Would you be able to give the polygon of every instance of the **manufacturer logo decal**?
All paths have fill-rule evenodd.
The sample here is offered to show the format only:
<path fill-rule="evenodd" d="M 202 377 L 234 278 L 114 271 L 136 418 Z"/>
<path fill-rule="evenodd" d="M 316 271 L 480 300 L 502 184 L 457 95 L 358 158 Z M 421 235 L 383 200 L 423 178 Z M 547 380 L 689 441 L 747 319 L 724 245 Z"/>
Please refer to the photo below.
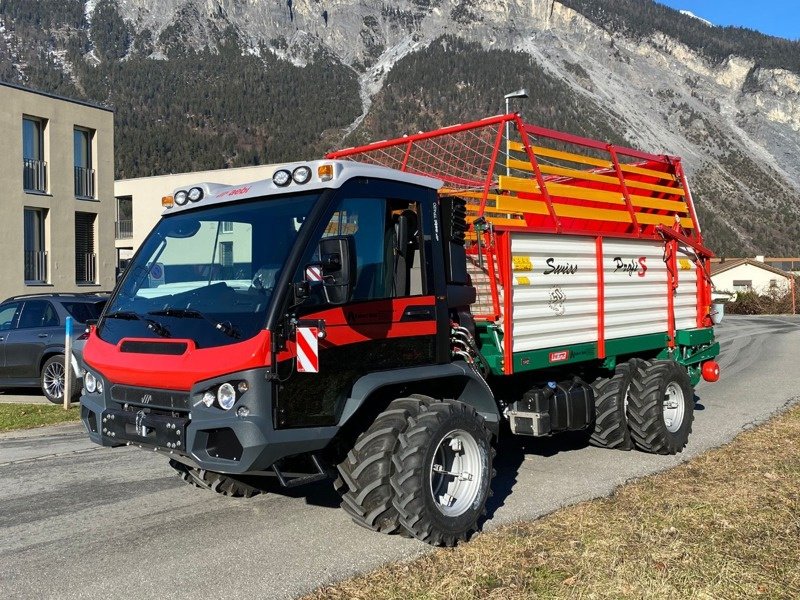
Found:
<path fill-rule="evenodd" d="M 615 266 L 614 272 L 624 272 L 631 276 L 635 273 L 640 277 L 644 277 L 648 269 L 646 265 L 646 257 L 642 256 L 637 259 L 632 259 L 628 262 L 621 257 L 616 257 L 613 259 Z"/>
<path fill-rule="evenodd" d="M 555 286 L 550 290 L 549 307 L 557 316 L 563 316 L 565 313 L 565 308 L 564 304 L 567 298 L 562 289 L 558 286 Z"/>
<path fill-rule="evenodd" d="M 556 263 L 555 258 L 551 257 L 546 259 L 547 269 L 543 271 L 543 275 L 558 274 L 575 274 L 578 270 L 578 265 L 573 263 Z"/>
<path fill-rule="evenodd" d="M 146 404 L 150 404 L 148 403 L 152 402 L 153 398 L 152 394 L 147 393 L 149 394 L 144 394 L 141 398 L 141 403 Z"/>
<path fill-rule="evenodd" d="M 560 362 L 565 361 L 569 359 L 569 351 L 567 350 L 552 352 L 549 355 L 549 363 Z"/>

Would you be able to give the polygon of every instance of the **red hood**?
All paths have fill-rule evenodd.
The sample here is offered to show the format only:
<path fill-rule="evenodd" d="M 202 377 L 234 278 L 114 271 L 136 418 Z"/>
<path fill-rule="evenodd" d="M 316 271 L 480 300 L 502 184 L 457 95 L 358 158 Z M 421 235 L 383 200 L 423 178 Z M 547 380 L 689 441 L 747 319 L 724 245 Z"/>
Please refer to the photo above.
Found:
<path fill-rule="evenodd" d="M 127 385 L 189 391 L 196 382 L 238 371 L 270 365 L 270 332 L 265 330 L 252 338 L 238 343 L 218 347 L 197 349 L 192 340 L 174 339 L 169 340 L 124 338 L 116 346 L 99 339 L 96 328 L 92 328 L 83 352 L 83 359 L 88 366 L 102 374 L 109 382 Z M 131 341 L 145 341 L 149 343 L 187 343 L 187 349 L 181 356 L 120 351 L 122 344 Z"/>

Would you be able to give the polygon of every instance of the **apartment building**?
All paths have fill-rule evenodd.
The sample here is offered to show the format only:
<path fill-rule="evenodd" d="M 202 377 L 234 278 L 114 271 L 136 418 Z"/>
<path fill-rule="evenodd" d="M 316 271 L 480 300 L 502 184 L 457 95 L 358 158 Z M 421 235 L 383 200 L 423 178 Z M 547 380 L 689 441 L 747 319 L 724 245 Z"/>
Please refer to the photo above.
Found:
<path fill-rule="evenodd" d="M 0 142 L 5 158 L 0 163 L 0 186 L 2 190 L 2 218 L 0 222 L 0 246 L 4 258 L 0 272 L 0 299 L 21 293 L 98 291 L 112 289 L 114 282 L 114 227 L 115 213 L 113 169 L 113 112 L 109 108 L 0 82 Z"/>
<path fill-rule="evenodd" d="M 163 211 L 162 197 L 182 187 L 187 188 L 202 182 L 235 185 L 271 178 L 277 166 L 271 165 L 255 166 L 173 174 L 129 179 L 116 181 L 114 185 L 117 206 L 116 237 L 117 266 L 122 269 L 147 235 L 158 221 Z M 229 242 L 223 239 L 220 248 L 222 254 L 230 248 Z M 223 236 L 233 233 L 232 229 L 222 231 Z"/>

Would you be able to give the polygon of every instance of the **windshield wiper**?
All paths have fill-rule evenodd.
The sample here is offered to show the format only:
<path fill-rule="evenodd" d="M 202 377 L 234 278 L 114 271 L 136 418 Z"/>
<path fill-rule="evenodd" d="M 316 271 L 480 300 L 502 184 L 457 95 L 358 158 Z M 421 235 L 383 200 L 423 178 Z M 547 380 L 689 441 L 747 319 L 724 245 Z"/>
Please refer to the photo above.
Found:
<path fill-rule="evenodd" d="M 135 312 L 129 311 L 116 311 L 105 315 L 105 318 L 111 318 L 127 320 L 141 320 L 147 323 L 147 327 L 157 335 L 161 337 L 170 337 L 170 333 L 168 329 L 156 321 L 151 319 L 143 318 Z"/>
<path fill-rule="evenodd" d="M 240 332 L 228 322 L 217 322 L 199 311 L 192 309 L 168 308 L 161 310 L 151 311 L 147 313 L 148 315 L 173 317 L 178 318 L 196 318 L 203 319 L 209 322 L 218 330 L 230 337 L 237 339 L 241 337 Z"/>

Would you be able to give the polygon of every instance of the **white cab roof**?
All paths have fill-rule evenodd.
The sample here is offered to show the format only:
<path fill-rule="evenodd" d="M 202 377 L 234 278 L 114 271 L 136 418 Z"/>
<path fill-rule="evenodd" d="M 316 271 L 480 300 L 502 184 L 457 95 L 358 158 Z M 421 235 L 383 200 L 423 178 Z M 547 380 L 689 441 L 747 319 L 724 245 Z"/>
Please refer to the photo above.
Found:
<path fill-rule="evenodd" d="M 271 178 L 238 185 L 228 185 L 204 182 L 176 189 L 173 194 L 181 190 L 187 191 L 195 186 L 203 189 L 203 197 L 197 202 L 188 201 L 182 206 L 175 205 L 164 210 L 163 216 L 175 213 L 235 201 L 258 197 L 282 195 L 307 191 L 339 188 L 348 180 L 359 177 L 383 179 L 422 186 L 438 190 L 442 185 L 442 181 L 428 177 L 400 171 L 384 167 L 351 161 L 333 160 L 313 161 L 289 163 L 275 166 L 275 172 L 282 169 L 291 172 L 299 166 L 308 166 L 312 173 L 310 180 L 304 184 L 291 183 L 283 187 L 277 186 Z M 327 181 L 322 181 L 317 174 L 320 165 L 333 165 L 333 177 Z"/>

